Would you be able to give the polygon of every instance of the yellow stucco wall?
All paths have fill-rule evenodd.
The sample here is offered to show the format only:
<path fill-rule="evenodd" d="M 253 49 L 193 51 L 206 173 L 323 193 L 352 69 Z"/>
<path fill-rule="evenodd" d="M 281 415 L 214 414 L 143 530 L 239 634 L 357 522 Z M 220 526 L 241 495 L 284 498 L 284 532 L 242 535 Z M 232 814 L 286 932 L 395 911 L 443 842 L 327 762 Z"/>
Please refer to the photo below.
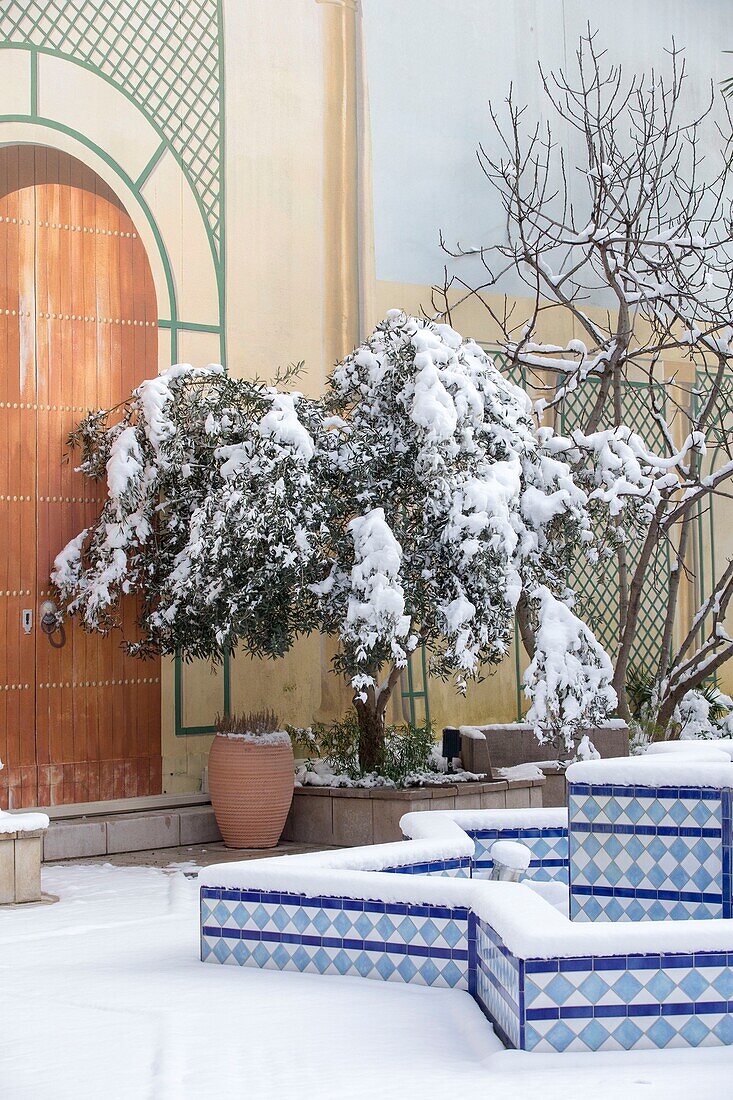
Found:
<path fill-rule="evenodd" d="M 263 34 L 261 5 L 255 0 L 231 0 L 225 6 L 227 256 L 226 285 L 228 306 L 227 343 L 229 369 L 238 376 L 271 376 L 278 367 L 305 359 L 307 371 L 297 384 L 310 394 L 320 392 L 328 368 L 357 342 L 358 297 L 355 47 L 354 12 L 348 7 L 305 0 L 283 0 L 267 9 L 267 32 Z M 231 706 L 242 711 L 271 707 L 284 722 L 303 725 L 342 713 L 349 703 L 346 688 L 327 672 L 330 641 L 314 637 L 302 640 L 280 661 L 253 661 L 239 654 L 231 664 Z M 168 790 L 186 790 L 197 783 L 208 752 L 210 736 L 175 736 L 172 701 L 173 667 L 167 670 L 163 707 L 164 784 Z M 222 701 L 221 672 L 201 664 L 184 669 L 184 725 L 209 724 Z M 199 362 L 217 358 L 216 337 L 206 346 L 198 333 L 200 344 L 181 357 Z"/>

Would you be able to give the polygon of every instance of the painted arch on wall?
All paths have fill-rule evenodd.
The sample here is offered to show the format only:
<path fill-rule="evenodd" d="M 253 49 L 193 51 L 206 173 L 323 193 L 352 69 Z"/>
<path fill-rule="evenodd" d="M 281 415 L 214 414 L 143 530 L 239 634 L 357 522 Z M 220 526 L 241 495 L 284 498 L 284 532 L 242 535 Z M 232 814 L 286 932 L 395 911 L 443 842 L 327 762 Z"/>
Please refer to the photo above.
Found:
<path fill-rule="evenodd" d="M 217 338 L 220 360 L 225 361 L 225 303 L 223 245 L 215 242 L 202 204 L 179 156 L 149 116 L 103 75 L 76 60 L 3 42 L 0 48 L 0 144 L 43 144 L 70 154 L 89 166 L 116 191 L 134 218 L 150 258 L 159 305 L 159 329 L 170 333 L 170 341 L 161 340 L 161 367 L 179 359 L 179 338 L 182 332 L 206 333 Z"/>

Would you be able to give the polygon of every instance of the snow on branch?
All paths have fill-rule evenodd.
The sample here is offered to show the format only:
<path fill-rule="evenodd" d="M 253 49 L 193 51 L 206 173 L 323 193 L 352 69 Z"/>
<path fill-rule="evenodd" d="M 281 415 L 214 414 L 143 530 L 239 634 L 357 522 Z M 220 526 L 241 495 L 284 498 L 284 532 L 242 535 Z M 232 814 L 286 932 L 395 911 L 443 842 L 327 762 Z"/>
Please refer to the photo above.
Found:
<path fill-rule="evenodd" d="M 510 370 L 520 372 L 536 395 L 534 410 L 539 422 L 573 424 L 569 439 L 546 436 L 543 450 L 568 466 L 592 525 L 576 531 L 588 554 L 604 566 L 617 599 L 613 681 L 623 718 L 633 718 L 626 687 L 630 659 L 645 625 L 650 587 L 656 588 L 660 646 L 647 650 L 661 727 L 667 730 L 681 694 L 695 688 L 729 656 L 725 624 L 719 620 L 710 636 L 686 622 L 685 590 L 695 573 L 693 526 L 715 496 L 730 497 L 733 477 L 733 422 L 730 415 L 730 379 L 733 372 L 733 124 L 728 98 L 699 97 L 699 80 L 689 89 L 684 50 L 673 41 L 660 62 L 641 72 L 627 72 L 588 26 L 570 63 L 540 74 L 544 110 L 535 119 L 512 87 L 501 110 L 489 104 L 491 133 L 477 151 L 488 184 L 502 206 L 506 233 L 466 249 L 444 245 L 449 256 L 443 285 L 434 289 L 435 317 L 455 317 L 466 303 L 483 306 Z M 531 657 L 534 649 L 532 618 L 524 595 L 518 606 L 521 637 Z M 551 577 L 554 592 L 563 568 L 552 569 L 547 553 L 534 573 L 538 584 Z M 559 550 L 558 525 L 571 526 L 572 509 L 554 522 L 552 546 Z M 525 522 L 541 505 L 529 490 L 522 509 Z M 659 542 L 668 545 L 671 567 L 660 570 Z M 673 641 L 686 636 L 684 657 L 673 656 Z M 547 510 L 564 500 L 557 492 L 543 502 Z M 571 145 L 561 139 L 568 127 L 575 132 Z M 462 264 L 470 256 L 472 277 Z"/>
<path fill-rule="evenodd" d="M 567 440 L 534 426 L 528 396 L 501 374 L 485 350 L 453 329 L 393 309 L 364 343 L 334 369 L 319 400 L 257 381 L 233 378 L 220 368 L 176 367 L 138 388 L 118 414 L 94 413 L 78 429 L 83 471 L 107 483 L 107 498 L 97 522 L 76 537 L 57 557 L 54 578 L 67 609 L 92 631 L 119 626 L 120 602 L 126 593 L 140 596 L 140 639 L 126 644 L 135 653 L 171 653 L 213 659 L 238 646 L 256 656 L 281 656 L 300 635 L 317 630 L 340 641 L 333 666 L 351 684 L 360 721 L 371 737 L 384 723 L 384 707 L 412 651 L 425 644 L 432 675 L 453 679 L 459 691 L 508 654 L 516 617 L 530 598 L 559 622 L 579 624 L 568 608 L 560 618 L 573 553 L 593 542 L 593 509 L 604 483 L 581 485 L 572 467 L 582 447 L 596 446 L 598 470 L 640 460 L 627 437 Z M 535 706 L 552 722 L 558 714 L 569 729 L 587 709 L 583 698 L 572 713 L 573 690 L 562 677 L 539 679 Z M 575 626 L 586 664 L 596 651 L 589 630 Z M 642 474 L 630 471 L 628 493 L 636 493 Z M 535 662 L 555 660 L 554 654 L 539 648 Z M 379 758 L 372 739 L 368 757 L 372 765 Z"/>
<path fill-rule="evenodd" d="M 405 614 L 405 594 L 399 579 L 402 560 L 402 549 L 388 526 L 383 508 L 376 508 L 365 515 L 353 519 L 347 526 L 354 543 L 354 563 L 351 570 L 350 594 L 341 634 L 343 644 L 353 649 L 355 663 L 368 668 L 375 651 L 388 655 L 397 667 L 405 667 L 409 649 L 414 647 L 415 639 L 408 640 L 410 617 Z M 362 670 L 352 677 L 352 685 L 363 699 L 365 687 L 377 687 L 375 678 Z"/>
<path fill-rule="evenodd" d="M 584 730 L 598 724 L 612 713 L 617 701 L 616 694 L 611 684 L 613 670 L 609 657 L 588 628 L 567 605 L 559 600 L 543 585 L 530 594 L 537 613 L 536 648 L 534 656 L 524 675 L 524 691 L 532 701 L 527 717 L 541 743 L 551 742 L 557 750 L 566 756 L 572 753 Z"/>

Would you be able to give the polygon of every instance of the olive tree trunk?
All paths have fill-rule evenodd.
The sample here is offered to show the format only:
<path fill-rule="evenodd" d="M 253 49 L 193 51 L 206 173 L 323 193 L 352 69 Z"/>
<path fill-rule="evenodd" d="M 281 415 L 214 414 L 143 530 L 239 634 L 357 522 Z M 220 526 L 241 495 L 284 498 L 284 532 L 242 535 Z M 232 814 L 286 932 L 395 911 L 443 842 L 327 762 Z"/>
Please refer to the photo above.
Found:
<path fill-rule="evenodd" d="M 401 669 L 393 666 L 386 680 L 379 688 L 370 687 L 364 692 L 355 693 L 353 704 L 357 715 L 359 731 L 359 742 L 358 747 L 359 763 L 362 774 L 367 774 L 378 771 L 383 759 L 386 724 L 386 709 L 394 689 L 400 678 Z"/>

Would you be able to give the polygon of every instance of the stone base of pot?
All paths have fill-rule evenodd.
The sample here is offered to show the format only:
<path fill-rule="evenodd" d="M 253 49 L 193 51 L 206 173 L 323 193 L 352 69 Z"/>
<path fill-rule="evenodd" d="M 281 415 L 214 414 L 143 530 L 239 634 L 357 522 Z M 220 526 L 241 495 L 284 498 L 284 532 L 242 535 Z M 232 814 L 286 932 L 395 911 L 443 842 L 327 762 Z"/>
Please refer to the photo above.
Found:
<path fill-rule="evenodd" d="M 42 830 L 13 833 L 0 833 L 0 905 L 7 905 L 36 902 L 42 900 L 41 883 Z"/>
<path fill-rule="evenodd" d="M 229 848 L 273 848 L 278 843 L 289 811 L 293 795 L 294 758 L 291 743 L 265 743 L 216 735 L 209 754 L 208 779 L 213 809 L 225 844 Z"/>

